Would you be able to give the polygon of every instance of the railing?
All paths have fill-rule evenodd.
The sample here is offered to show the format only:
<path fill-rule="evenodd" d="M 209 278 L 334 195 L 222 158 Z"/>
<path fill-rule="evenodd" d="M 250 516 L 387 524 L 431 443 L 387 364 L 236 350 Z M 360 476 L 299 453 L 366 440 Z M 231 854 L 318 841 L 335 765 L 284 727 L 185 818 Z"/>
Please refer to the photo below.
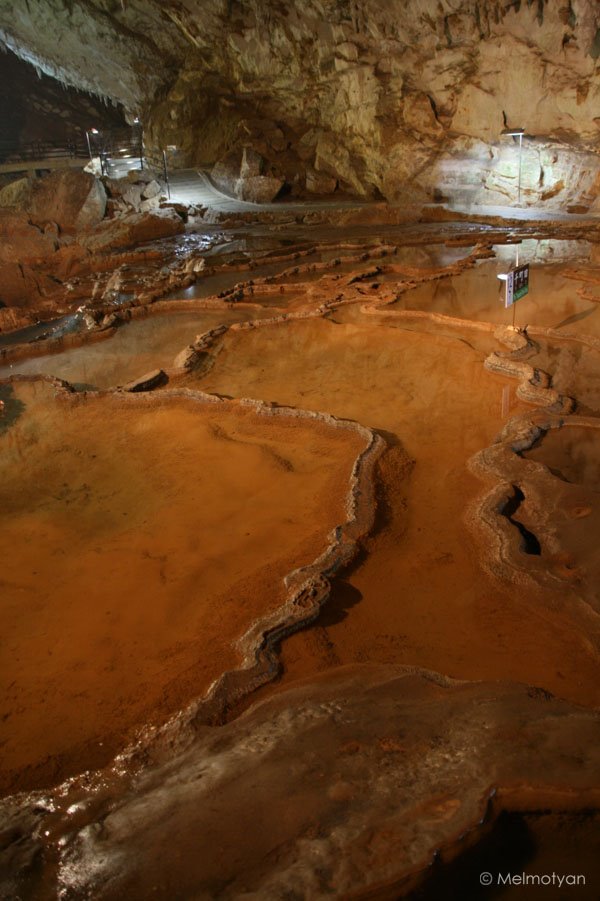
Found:
<path fill-rule="evenodd" d="M 143 146 L 141 129 L 135 127 L 123 129 L 115 129 L 101 132 L 95 129 L 87 130 L 86 139 L 90 157 L 96 157 L 100 159 L 102 173 L 111 176 L 118 176 L 119 164 L 131 159 L 137 160 L 139 166 L 143 169 Z"/>
<path fill-rule="evenodd" d="M 59 141 L 38 140 L 30 142 L 20 142 L 0 141 L 0 163 L 9 162 L 27 162 L 46 159 L 69 158 L 87 158 L 89 154 L 84 136 L 79 135 Z"/>
<path fill-rule="evenodd" d="M 171 199 L 171 193 L 169 177 L 169 170 L 167 152 L 165 149 L 160 155 L 153 154 L 149 154 L 146 156 L 147 166 L 156 173 L 159 180 L 164 182 L 169 200 Z"/>
<path fill-rule="evenodd" d="M 103 131 L 91 129 L 84 133 L 67 137 L 62 141 L 50 141 L 40 140 L 29 142 L 18 142 L 0 141 L 0 163 L 24 163 L 68 158 L 81 159 L 99 158 L 101 173 L 110 177 L 121 177 L 129 168 L 151 169 L 158 179 L 164 183 L 170 199 L 169 168 L 169 148 L 155 154 L 145 153 L 143 145 L 143 133 L 140 124 L 133 127 Z"/>

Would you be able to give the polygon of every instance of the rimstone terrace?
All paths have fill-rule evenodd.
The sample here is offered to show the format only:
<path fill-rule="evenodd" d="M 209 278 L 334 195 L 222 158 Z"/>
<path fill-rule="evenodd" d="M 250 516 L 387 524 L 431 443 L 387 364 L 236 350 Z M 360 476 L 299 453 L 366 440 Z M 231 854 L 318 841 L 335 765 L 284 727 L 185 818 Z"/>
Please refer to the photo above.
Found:
<path fill-rule="evenodd" d="M 3 131 L 0 142 L 0 626 L 1 630 L 0 895 L 25 899 L 411 899 L 415 901 L 599 897 L 600 757 L 600 217 L 597 116 L 600 19 L 594 3 L 346 3 L 78 3 L 38 0 L 18 5 L 0 0 Z"/>

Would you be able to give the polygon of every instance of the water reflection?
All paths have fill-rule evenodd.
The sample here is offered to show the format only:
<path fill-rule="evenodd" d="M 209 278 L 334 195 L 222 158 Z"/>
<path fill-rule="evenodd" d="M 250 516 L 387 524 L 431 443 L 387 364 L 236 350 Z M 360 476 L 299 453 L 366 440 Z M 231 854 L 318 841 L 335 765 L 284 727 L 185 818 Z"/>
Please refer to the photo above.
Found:
<path fill-rule="evenodd" d="M 600 431 L 589 428 L 579 428 L 575 426 L 568 426 L 563 428 L 549 430 L 537 446 L 524 454 L 529 458 L 545 464 L 556 476 L 564 481 L 594 489 L 600 491 Z"/>
<path fill-rule="evenodd" d="M 15 394 L 14 388 L 9 384 L 4 384 L 0 383 L 0 434 L 8 430 L 19 418 L 25 410 L 25 404 Z"/>
<path fill-rule="evenodd" d="M 498 259 L 481 261 L 473 268 L 456 275 L 423 284 L 402 294 L 395 308 L 429 311 L 462 318 L 500 324 L 511 324 L 513 312 L 504 307 L 504 283 L 497 278 L 516 262 L 514 248 L 496 248 Z M 586 332 L 600 337 L 600 317 L 597 304 L 580 296 L 577 290 L 587 283 L 579 280 L 577 270 L 568 268 L 565 263 L 546 263 L 539 261 L 540 242 L 522 242 L 519 259 L 520 263 L 530 262 L 529 293 L 515 304 L 516 324 Z M 563 242 L 582 245 L 586 242 Z"/>
<path fill-rule="evenodd" d="M 253 317 L 254 311 L 224 310 L 222 311 L 180 312 L 153 314 L 120 327 L 112 337 L 58 353 L 35 357 L 0 367 L 0 379 L 15 374 L 45 374 L 52 375 L 83 387 L 105 388 L 124 384 L 153 369 L 170 367 L 176 355 L 198 335 L 220 324 L 240 321 Z"/>

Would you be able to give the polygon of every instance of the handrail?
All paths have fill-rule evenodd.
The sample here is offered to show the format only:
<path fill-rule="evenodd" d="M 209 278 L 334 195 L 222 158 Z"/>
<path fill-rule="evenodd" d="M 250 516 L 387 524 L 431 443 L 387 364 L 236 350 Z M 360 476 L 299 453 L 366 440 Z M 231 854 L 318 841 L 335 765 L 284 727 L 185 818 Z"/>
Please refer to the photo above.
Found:
<path fill-rule="evenodd" d="M 27 161 L 60 157 L 83 158 L 90 156 L 116 155 L 123 149 L 129 150 L 137 155 L 141 155 L 143 141 L 141 128 L 134 126 L 101 131 L 91 130 L 82 133 L 68 134 L 61 140 L 39 139 L 32 141 L 20 141 L 0 139 L 0 162 Z"/>
<path fill-rule="evenodd" d="M 0 141 L 0 162 L 24 161 L 62 157 L 83 158 L 88 157 L 88 151 L 86 145 L 80 141 L 74 139 L 63 142 L 51 141 L 36 141 L 24 143 L 5 141 Z"/>

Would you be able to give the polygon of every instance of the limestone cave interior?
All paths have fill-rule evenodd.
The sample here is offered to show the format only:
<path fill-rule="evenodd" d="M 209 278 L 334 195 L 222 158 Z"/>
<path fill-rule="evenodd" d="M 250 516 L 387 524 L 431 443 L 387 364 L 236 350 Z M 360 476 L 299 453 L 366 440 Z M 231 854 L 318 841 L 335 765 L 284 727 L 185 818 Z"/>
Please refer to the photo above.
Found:
<path fill-rule="evenodd" d="M 600 899 L 600 285 L 600 4 L 587 0 L 0 0 L 0 628 L 1 635 L 0 896 L 9 900 L 312 901 L 317 899 L 443 901 Z"/>

